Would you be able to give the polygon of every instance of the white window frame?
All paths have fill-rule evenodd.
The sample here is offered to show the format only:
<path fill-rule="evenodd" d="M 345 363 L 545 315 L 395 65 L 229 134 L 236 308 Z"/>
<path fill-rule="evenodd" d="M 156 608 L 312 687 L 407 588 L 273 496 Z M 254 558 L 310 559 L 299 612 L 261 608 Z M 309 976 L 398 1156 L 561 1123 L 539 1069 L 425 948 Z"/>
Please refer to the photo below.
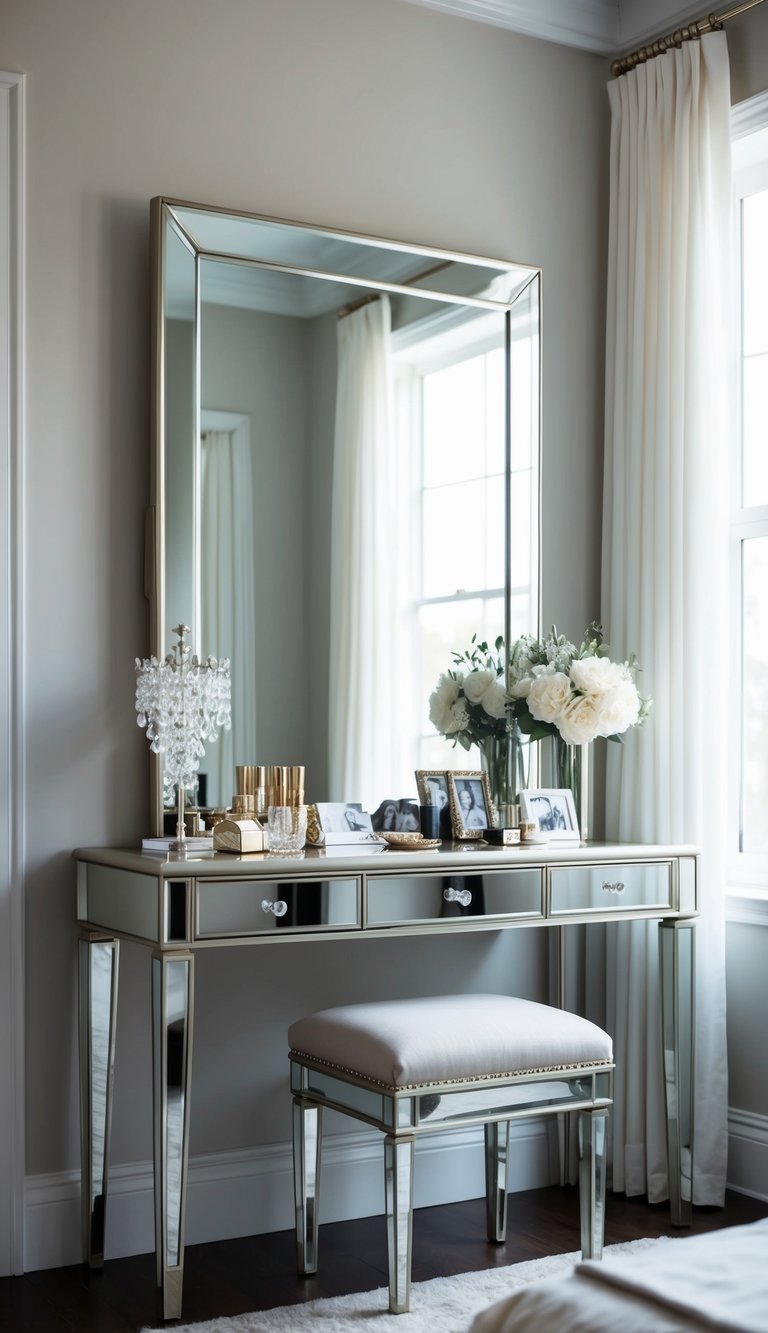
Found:
<path fill-rule="evenodd" d="M 740 847 L 741 822 L 742 714 L 742 653 L 741 649 L 742 553 L 744 540 L 768 534 L 768 506 L 744 506 L 742 493 L 741 348 L 742 309 L 741 254 L 741 208 L 744 197 L 768 187 L 768 95 L 767 91 L 732 108 L 734 229 L 733 289 L 735 305 L 733 327 L 739 337 L 734 356 L 735 402 L 734 465 L 731 469 L 732 486 L 730 520 L 729 557 L 730 642 L 732 646 L 731 676 L 735 715 L 739 717 L 738 742 L 732 746 L 730 756 L 727 860 L 728 920 L 768 924 L 768 865 L 764 854 L 741 852 Z"/>

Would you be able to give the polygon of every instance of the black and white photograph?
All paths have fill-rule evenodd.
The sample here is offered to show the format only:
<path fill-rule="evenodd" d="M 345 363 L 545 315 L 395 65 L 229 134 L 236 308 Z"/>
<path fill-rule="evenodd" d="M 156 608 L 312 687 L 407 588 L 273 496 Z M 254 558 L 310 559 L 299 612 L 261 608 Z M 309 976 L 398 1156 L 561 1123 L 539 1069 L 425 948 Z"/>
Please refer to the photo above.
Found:
<path fill-rule="evenodd" d="M 521 818 L 535 821 L 538 825 L 539 831 L 548 835 L 549 840 L 579 841 L 579 829 L 572 792 L 568 789 L 530 789 L 520 792 Z"/>
<path fill-rule="evenodd" d="M 410 798 L 388 798 L 383 800 L 371 816 L 372 827 L 375 832 L 414 832 L 419 830 L 419 813 L 417 804 Z"/>
<path fill-rule="evenodd" d="M 447 775 L 453 833 L 455 838 L 464 840 L 482 837 L 483 830 L 496 824 L 497 815 L 492 803 L 487 775 L 478 771 L 449 771 Z"/>
<path fill-rule="evenodd" d="M 447 772 L 442 770 L 416 770 L 415 774 L 420 805 L 428 805 L 437 806 L 439 813 L 439 837 L 444 838 L 451 838 L 452 834 L 451 814 Z"/>
<path fill-rule="evenodd" d="M 370 833 L 372 829 L 371 815 L 362 809 L 362 805 L 358 803 L 317 803 L 316 807 L 319 821 L 323 833 Z"/>

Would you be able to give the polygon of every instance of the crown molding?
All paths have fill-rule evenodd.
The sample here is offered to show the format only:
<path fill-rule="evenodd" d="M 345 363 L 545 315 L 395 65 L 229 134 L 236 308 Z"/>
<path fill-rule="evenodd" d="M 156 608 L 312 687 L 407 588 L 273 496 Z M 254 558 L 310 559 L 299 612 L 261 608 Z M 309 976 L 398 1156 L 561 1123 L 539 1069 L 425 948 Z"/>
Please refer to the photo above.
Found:
<path fill-rule="evenodd" d="M 571 47 L 610 56 L 633 49 L 703 15 L 703 0 L 603 0 L 407 0 L 407 2 Z"/>
<path fill-rule="evenodd" d="M 613 54 L 619 45 L 619 0 L 408 0 L 408 2 L 553 42 L 606 55 Z"/>

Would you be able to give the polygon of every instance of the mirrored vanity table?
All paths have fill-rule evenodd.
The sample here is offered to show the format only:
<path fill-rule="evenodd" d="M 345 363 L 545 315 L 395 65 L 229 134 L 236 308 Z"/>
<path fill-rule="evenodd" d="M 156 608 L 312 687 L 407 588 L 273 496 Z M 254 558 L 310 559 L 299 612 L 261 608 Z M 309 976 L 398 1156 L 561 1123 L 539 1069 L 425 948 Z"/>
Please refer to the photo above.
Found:
<path fill-rule="evenodd" d="M 240 857 L 206 853 L 180 860 L 138 850 L 84 849 L 77 850 L 77 914 L 80 925 L 80 1045 L 82 1108 L 82 1186 L 85 1258 L 94 1268 L 103 1263 L 119 950 L 120 940 L 136 941 L 152 951 L 152 991 L 155 1199 L 157 1273 L 165 1319 L 181 1316 L 193 1018 L 195 956 L 200 950 L 238 946 L 287 947 L 296 942 L 338 940 L 389 939 L 394 949 L 403 935 L 531 929 L 622 920 L 659 920 L 662 1027 L 672 1224 L 687 1225 L 691 1216 L 694 925 L 697 907 L 697 855 L 693 847 L 589 844 L 581 847 L 493 848 L 476 844 L 446 843 L 436 851 L 308 850 L 296 858 L 262 854 Z M 562 1003 L 562 983 L 555 982 L 555 999 Z M 289 1117 L 286 1061 L 286 1122 Z"/>
<path fill-rule="evenodd" d="M 171 625 L 188 624 L 193 653 L 232 659 L 232 731 L 206 754 L 209 805 L 229 805 L 235 764 L 305 764 L 311 801 L 371 799 L 345 775 L 364 771 L 381 798 L 412 787 L 414 769 L 449 767 L 446 750 L 425 752 L 427 700 L 436 674 L 450 664 L 455 635 L 511 642 L 540 628 L 540 521 L 541 271 L 535 266 L 475 257 L 159 197 L 151 207 L 153 399 L 152 459 L 145 564 L 152 656 L 165 654 Z M 506 847 L 444 842 L 439 850 L 309 849 L 297 857 L 196 854 L 173 860 L 160 853 L 96 848 L 76 851 L 80 950 L 80 1033 L 84 1249 L 91 1266 L 103 1263 L 120 940 L 135 941 L 151 951 L 157 1277 L 165 1319 L 181 1315 L 195 964 L 201 950 L 344 941 L 344 955 L 361 940 L 456 935 L 545 928 L 556 945 L 550 1000 L 565 1007 L 564 925 L 645 919 L 658 921 L 672 1223 L 685 1226 L 691 1211 L 694 920 L 697 912 L 696 851 L 692 847 L 617 845 Z M 334 478 L 348 478 L 350 451 L 338 450 L 339 424 L 354 421 L 341 385 L 367 406 L 368 379 L 343 365 L 336 332 L 371 308 L 388 312 L 387 356 L 397 365 L 397 426 L 386 430 L 390 475 L 367 474 L 368 487 L 345 530 L 378 524 L 382 540 L 367 568 L 390 575 L 391 588 L 374 583 L 349 591 L 346 566 L 361 567 L 337 514 Z M 387 710 L 375 691 L 376 642 L 349 638 L 345 662 L 355 664 L 355 691 L 334 664 L 342 627 L 376 624 L 384 643 L 400 632 L 405 610 L 410 618 L 408 647 L 398 656 L 399 706 Z M 431 455 L 424 409 L 433 379 L 449 369 L 458 386 L 438 414 Z M 151 754 L 151 832 L 163 832 L 163 755 Z M 389 727 L 384 765 L 376 764 L 365 726 L 376 709 Z M 356 762 L 338 763 L 353 737 Z M 362 714 L 350 712 L 352 695 L 363 699 Z M 448 449 L 446 422 L 459 422 Z M 473 399 L 465 374 L 482 388 Z M 286 1058 L 286 1124 L 290 1120 Z"/>

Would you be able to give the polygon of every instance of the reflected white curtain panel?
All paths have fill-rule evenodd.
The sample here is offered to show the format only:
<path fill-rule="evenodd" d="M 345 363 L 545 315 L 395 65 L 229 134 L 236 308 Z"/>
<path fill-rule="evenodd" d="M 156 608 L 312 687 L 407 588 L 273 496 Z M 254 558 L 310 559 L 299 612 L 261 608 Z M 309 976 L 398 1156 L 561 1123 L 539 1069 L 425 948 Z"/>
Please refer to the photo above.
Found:
<path fill-rule="evenodd" d="M 332 502 L 330 691 L 329 706 L 329 791 L 331 800 L 361 801 L 370 810 L 386 795 L 399 795 L 391 787 L 394 772 L 395 664 L 392 637 L 396 616 L 393 569 L 397 549 L 392 533 L 393 489 L 397 485 L 392 426 L 391 319 L 389 298 L 385 294 L 338 320 L 338 364 Z"/>
<path fill-rule="evenodd" d="M 727 1143 L 727 1082 L 725 1031 L 723 814 L 727 765 L 717 696 L 725 666 L 726 438 L 730 175 L 730 99 L 726 34 L 717 31 L 639 66 L 608 86 L 612 113 L 602 614 L 613 646 L 624 653 L 635 649 L 643 669 L 639 687 L 655 701 L 647 724 L 620 745 L 608 745 L 607 834 L 619 840 L 691 842 L 700 846 L 700 919 L 696 928 L 697 978 L 694 1203 L 714 1206 L 723 1202 Z M 613 1188 L 659 1201 L 667 1196 L 655 922 L 611 927 L 608 948 L 608 1024 L 616 1039 Z"/>
<path fill-rule="evenodd" d="M 230 803 L 233 791 L 235 763 L 250 763 L 256 752 L 256 715 L 254 694 L 256 633 L 253 514 L 253 471 L 249 430 L 232 431 L 208 430 L 202 442 L 201 639 L 203 653 L 232 658 L 233 667 L 231 675 L 233 730 L 220 732 L 216 741 L 207 745 L 201 769 L 208 774 L 208 803 Z"/>

